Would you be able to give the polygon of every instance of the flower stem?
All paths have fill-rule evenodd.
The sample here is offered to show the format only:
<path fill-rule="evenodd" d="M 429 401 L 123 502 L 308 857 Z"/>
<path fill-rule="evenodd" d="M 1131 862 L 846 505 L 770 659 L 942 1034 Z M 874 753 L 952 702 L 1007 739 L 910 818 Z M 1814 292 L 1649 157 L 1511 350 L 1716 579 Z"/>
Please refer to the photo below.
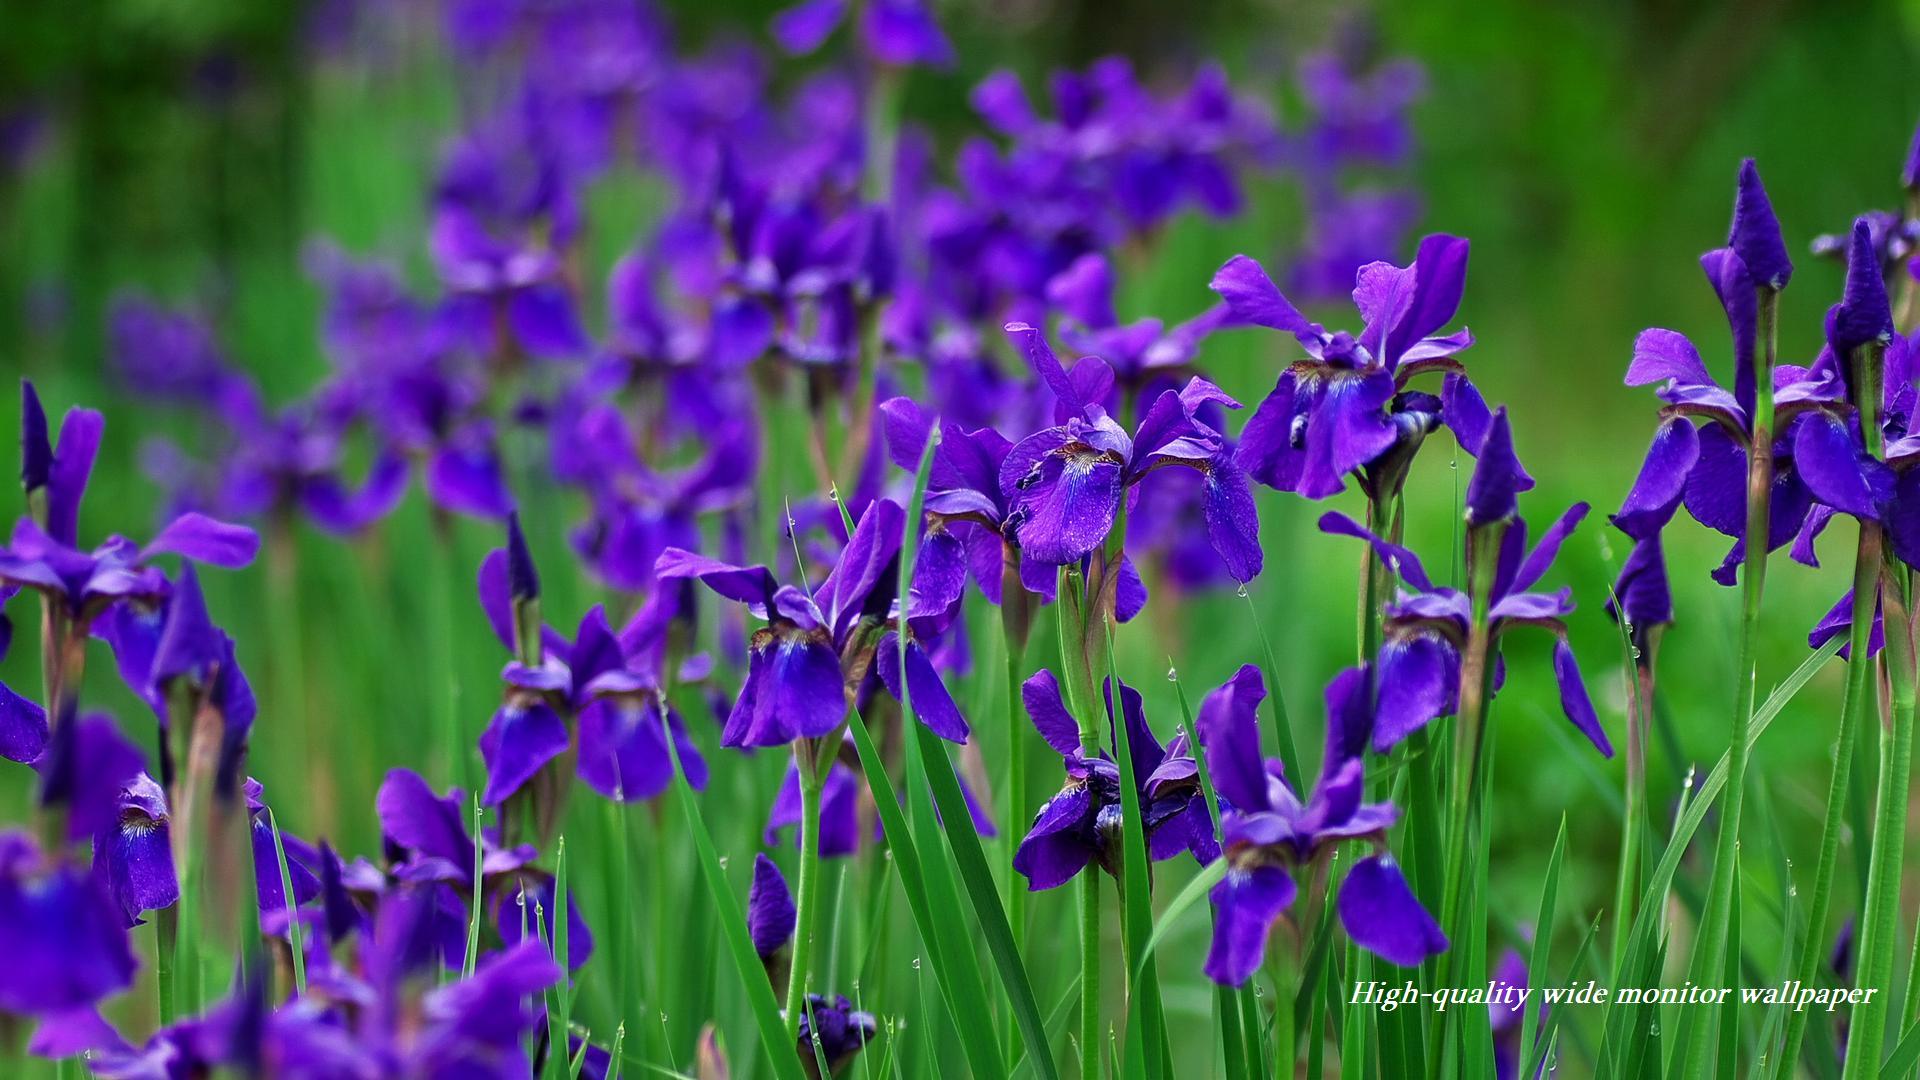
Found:
<path fill-rule="evenodd" d="M 1767 553 L 1770 546 L 1770 507 L 1774 477 L 1772 371 L 1777 348 L 1777 291 L 1763 287 L 1757 290 L 1757 336 L 1761 344 L 1753 380 L 1754 398 L 1749 445 L 1742 581 L 1743 601 L 1735 681 L 1735 698 L 1728 754 L 1729 768 L 1709 894 L 1689 966 L 1689 976 L 1697 985 L 1711 985 L 1722 970 L 1722 958 L 1728 947 L 1738 949 L 1738 941 L 1729 942 L 1746 773 L 1749 759 L 1748 739 L 1754 704 L 1757 646 Z M 1704 1077 L 1714 1052 L 1719 1013 L 1709 1011 L 1702 1031 L 1696 1029 L 1681 1041 L 1685 1078 Z"/>
<path fill-rule="evenodd" d="M 1645 833 L 1648 827 L 1646 804 L 1646 742 L 1651 726 L 1655 685 L 1654 669 L 1662 626 L 1656 624 L 1645 627 L 1644 644 L 1636 645 L 1629 639 L 1626 678 L 1628 695 L 1628 727 L 1626 737 L 1622 842 L 1615 892 L 1615 932 L 1609 970 L 1619 971 L 1631 934 L 1641 882 L 1641 865 Z"/>
<path fill-rule="evenodd" d="M 794 751 L 802 804 L 802 819 L 799 835 L 800 852 L 797 899 L 797 926 L 786 994 L 786 1022 L 790 1039 L 797 1039 L 809 968 L 812 960 L 814 930 L 817 917 L 820 869 L 819 839 L 822 785 L 810 739 L 795 740 Z"/>
<path fill-rule="evenodd" d="M 179 923 L 179 901 L 155 913 L 154 924 L 156 939 L 156 963 L 155 967 L 160 1027 L 171 1027 L 178 1015 L 176 996 L 176 965 Z"/>
<path fill-rule="evenodd" d="M 1100 1053 L 1099 956 L 1101 941 L 1099 908 L 1100 904 L 1100 875 L 1097 867 L 1089 866 L 1079 876 L 1080 904 L 1081 994 L 1080 1029 L 1081 1075 L 1084 1080 L 1100 1080 Z"/>
<path fill-rule="evenodd" d="M 1844 1077 L 1851 1079 L 1879 1074 L 1897 943 L 1897 920 L 1904 854 L 1915 705 L 1915 641 L 1909 616 L 1911 579 L 1907 572 L 1883 575 L 1882 602 L 1891 703 L 1891 725 L 1883 725 L 1873 841 L 1868 874 L 1868 887 L 1859 946 L 1858 988 L 1878 991 L 1853 1006 Z"/>
<path fill-rule="evenodd" d="M 1814 985 L 1825 953 L 1824 927 L 1829 912 L 1856 743 L 1862 717 L 1877 712 L 1877 682 L 1869 651 L 1884 557 L 1884 532 L 1878 523 L 1861 519 L 1853 583 L 1848 668 L 1806 930 L 1793 972 L 1803 985 Z M 1857 366 L 1853 383 L 1867 391 L 1858 395 L 1869 452 L 1879 455 L 1881 438 L 1873 413 L 1880 386 L 1878 363 Z M 1801 1009 L 1787 1012 L 1781 1064 L 1786 1070 L 1798 1061 L 1809 1015 Z"/>

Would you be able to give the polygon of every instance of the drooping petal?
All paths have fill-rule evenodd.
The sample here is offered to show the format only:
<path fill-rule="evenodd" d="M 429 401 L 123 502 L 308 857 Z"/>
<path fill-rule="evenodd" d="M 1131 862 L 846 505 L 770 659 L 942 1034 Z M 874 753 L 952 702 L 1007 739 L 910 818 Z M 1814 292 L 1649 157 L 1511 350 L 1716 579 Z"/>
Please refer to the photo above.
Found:
<path fill-rule="evenodd" d="M 1670 521 L 1684 494 L 1688 477 L 1700 453 L 1700 435 L 1693 423 L 1685 417 L 1674 417 L 1663 423 L 1655 434 L 1634 484 L 1619 510 L 1612 518 L 1613 523 L 1629 536 L 1643 540 L 1657 533 Z"/>
<path fill-rule="evenodd" d="M 1583 520 L 1590 508 L 1585 502 L 1578 502 L 1569 507 L 1542 535 L 1519 566 L 1508 591 L 1518 592 L 1528 590 L 1544 576 L 1555 560 L 1564 541 Z"/>
<path fill-rule="evenodd" d="M 0 757 L 23 764 L 30 764 L 38 760 L 46 748 L 48 737 L 48 722 L 43 708 L 38 704 L 14 692 L 4 683 L 0 683 Z"/>
<path fill-rule="evenodd" d="M 1613 750 L 1595 712 L 1570 645 L 1564 638 L 1559 638 L 1554 647 L 1554 670 L 1563 710 L 1568 718 L 1605 757 L 1612 757 Z"/>
<path fill-rule="evenodd" d="M 1483 525 L 1510 518 L 1517 513 L 1517 494 L 1533 487 L 1533 482 L 1521 466 L 1513 447 L 1510 425 L 1503 406 L 1494 413 L 1485 439 L 1477 456 L 1476 466 L 1468 484 L 1465 497 L 1466 516 L 1470 524 Z"/>
<path fill-rule="evenodd" d="M 772 33 L 775 40 L 788 54 L 803 55 L 815 51 L 844 19 L 848 0 L 803 0 L 779 13 L 773 18 Z"/>
<path fill-rule="evenodd" d="M 1432 592 L 1434 588 L 1418 558 L 1411 550 L 1384 540 L 1340 511 L 1329 511 L 1318 519 L 1317 526 L 1324 533 L 1349 536 L 1363 540 L 1371 544 L 1389 570 L 1423 592 Z"/>
<path fill-rule="evenodd" d="M 473 844 L 463 821 L 466 810 L 462 805 L 461 793 L 456 789 L 444 797 L 436 796 L 423 778 L 408 769 L 393 769 L 388 773 L 376 795 L 376 809 L 383 835 L 405 850 L 448 861 L 455 866 L 472 866 Z"/>
<path fill-rule="evenodd" d="M 1794 442 L 1793 464 L 1801 479 L 1817 498 L 1835 509 L 1862 519 L 1877 520 L 1878 516 L 1872 489 L 1865 471 L 1865 451 L 1855 441 L 1846 422 L 1824 411 L 1804 413 L 1797 423 Z"/>
<path fill-rule="evenodd" d="M 1044 741 L 1063 757 L 1074 757 L 1080 750 L 1079 725 L 1065 706 L 1057 679 L 1051 671 L 1043 669 L 1024 681 L 1021 690 L 1022 701 L 1028 714 Z"/>
<path fill-rule="evenodd" d="M 1260 573 L 1263 563 L 1263 553 L 1259 540 L 1259 524 L 1254 502 L 1247 487 L 1245 476 L 1229 457 L 1222 455 L 1215 458 L 1204 471 L 1205 481 L 1204 513 L 1210 542 L 1225 564 L 1230 576 L 1242 583 L 1250 581 Z"/>
<path fill-rule="evenodd" d="M 1337 905 L 1343 927 L 1355 942 L 1391 963 L 1410 968 L 1447 948 L 1449 942 L 1438 924 L 1413 895 L 1397 865 L 1389 857 L 1376 855 L 1361 860 L 1353 866 L 1341 888 Z"/>
<path fill-rule="evenodd" d="M 732 747 L 776 746 L 791 742 L 794 738 L 826 736 L 844 717 L 847 705 L 839 659 L 827 644 L 808 634 L 789 632 L 762 632 L 751 651 L 747 678 L 723 731 L 721 744 Z"/>
<path fill-rule="evenodd" d="M 1293 901 L 1297 888 L 1290 874 L 1278 866 L 1259 866 L 1245 870 L 1232 870 L 1208 893 L 1216 914 L 1212 942 L 1203 969 L 1208 978 L 1222 985 L 1242 985 L 1259 967 L 1264 960 L 1269 932 Z"/>
<path fill-rule="evenodd" d="M 1020 493 L 1019 510 L 1025 514 L 1017 532 L 1024 558 L 1044 565 L 1063 565 L 1074 562 L 1099 547 L 1108 536 L 1119 507 L 1122 485 L 1122 469 L 1110 456 L 1087 449 L 1066 448 L 1044 464 L 1039 481 Z"/>
<path fill-rule="evenodd" d="M 909 641 L 905 653 L 905 684 L 915 717 L 937 735 L 951 742 L 965 743 L 969 727 L 918 641 Z M 898 700 L 908 700 L 901 693 L 901 655 L 898 633 L 889 632 L 881 640 L 875 652 L 874 662 L 888 691 Z"/>
<path fill-rule="evenodd" d="M 1208 693 L 1201 703 L 1194 725 L 1205 753 L 1209 773 L 1217 791 L 1238 809 L 1248 812 L 1268 809 L 1268 776 L 1261 752 L 1257 724 L 1258 710 L 1267 693 L 1259 669 L 1249 663 L 1243 666 L 1225 683 Z"/>
<path fill-rule="evenodd" d="M 508 703 L 497 710 L 479 741 L 479 748 L 488 770 L 488 781 L 481 800 L 486 805 L 498 805 L 535 775 L 542 766 L 565 751 L 570 743 L 566 723 L 547 704 L 536 702 L 529 704 Z"/>
<path fill-rule="evenodd" d="M 643 801 L 662 794 L 672 781 L 672 761 L 666 741 L 667 726 L 656 699 L 649 695 L 639 702 L 624 697 L 602 698 L 586 706 L 579 714 L 579 777 L 592 789 L 607 798 L 625 802 Z"/>
<path fill-rule="evenodd" d="M 1013 869 L 1029 880 L 1029 891 L 1041 891 L 1063 885 L 1085 868 L 1095 855 L 1092 835 L 1093 797 L 1085 784 L 1074 783 L 1052 798 L 1039 812 L 1030 831 L 1017 848 L 1012 864 Z"/>
<path fill-rule="evenodd" d="M 1719 425 L 1711 425 L 1698 432 L 1698 453 L 1696 463 L 1687 475 L 1684 503 L 1689 513 L 1703 525 L 1725 535 L 1738 538 L 1744 533 L 1747 477 L 1748 469 L 1746 451 Z"/>
<path fill-rule="evenodd" d="M 1411 638 L 1390 640 L 1382 646 L 1378 660 L 1378 697 L 1371 743 L 1376 751 L 1385 753 L 1404 738 L 1454 707 L 1458 694 L 1459 662 L 1457 653 L 1442 638 L 1426 633 Z"/>

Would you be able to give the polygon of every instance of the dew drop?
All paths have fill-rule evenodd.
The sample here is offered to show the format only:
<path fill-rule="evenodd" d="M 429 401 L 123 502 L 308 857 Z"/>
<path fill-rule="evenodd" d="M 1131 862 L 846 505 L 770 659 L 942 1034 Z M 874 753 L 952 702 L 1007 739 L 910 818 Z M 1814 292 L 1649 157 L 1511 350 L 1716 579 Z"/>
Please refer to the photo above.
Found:
<path fill-rule="evenodd" d="M 725 870 L 728 866 L 730 858 L 731 857 L 723 855 L 719 857 L 718 862 L 721 869 Z"/>
<path fill-rule="evenodd" d="M 911 965 L 912 969 L 917 971 L 921 969 L 921 960 L 918 956 L 912 960 Z"/>
<path fill-rule="evenodd" d="M 1178 680 L 1178 675 L 1177 668 L 1170 666 L 1167 672 L 1166 677 L 1169 682 L 1174 682 Z"/>
<path fill-rule="evenodd" d="M 1245 598 L 1249 596 L 1249 592 L 1247 584 L 1242 581 L 1236 590 L 1236 595 L 1241 598 Z"/>

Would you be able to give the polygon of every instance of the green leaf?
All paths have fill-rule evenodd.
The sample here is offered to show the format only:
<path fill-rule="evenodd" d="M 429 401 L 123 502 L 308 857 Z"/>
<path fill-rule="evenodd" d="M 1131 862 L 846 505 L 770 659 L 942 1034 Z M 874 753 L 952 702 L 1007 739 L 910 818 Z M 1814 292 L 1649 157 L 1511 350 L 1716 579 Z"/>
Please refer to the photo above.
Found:
<path fill-rule="evenodd" d="M 1528 963 L 1529 986 L 1537 992 L 1546 985 L 1558 889 L 1563 868 L 1566 843 L 1566 818 L 1563 814 L 1550 857 L 1535 925 L 1535 935 Z M 1532 1061 L 1540 1011 L 1529 1004 L 1524 1010 L 1519 1061 Z"/>
<path fill-rule="evenodd" d="M 275 858 L 281 887 L 284 906 L 288 919 L 288 930 L 294 980 L 297 994 L 303 998 L 306 994 L 306 975 L 304 951 L 302 938 L 303 930 L 299 917 L 287 859 L 281 834 L 272 809 L 267 808 L 268 822 L 274 845 Z"/>
<path fill-rule="evenodd" d="M 673 762 L 674 786 L 687 830 L 694 843 L 698 865 L 714 908 L 719 912 L 722 938 L 744 990 L 761 1038 L 764 1055 L 775 1075 L 783 1080 L 805 1080 L 796 1047 L 786 1040 L 786 1029 L 762 963 L 748 935 L 744 916 L 728 881 L 681 764 L 675 740 L 669 737 L 666 741 Z"/>
<path fill-rule="evenodd" d="M 1114 734 L 1122 804 L 1122 895 L 1123 937 L 1129 956 L 1129 1044 L 1133 1043 L 1136 1026 L 1144 1076 L 1157 1079 L 1165 1041 L 1164 1008 L 1153 959 L 1142 951 L 1152 931 L 1151 886 L 1143 816 L 1121 690 L 1122 684 L 1114 657 L 1111 627 L 1104 634 L 1108 670 L 1113 684 L 1108 712 Z"/>

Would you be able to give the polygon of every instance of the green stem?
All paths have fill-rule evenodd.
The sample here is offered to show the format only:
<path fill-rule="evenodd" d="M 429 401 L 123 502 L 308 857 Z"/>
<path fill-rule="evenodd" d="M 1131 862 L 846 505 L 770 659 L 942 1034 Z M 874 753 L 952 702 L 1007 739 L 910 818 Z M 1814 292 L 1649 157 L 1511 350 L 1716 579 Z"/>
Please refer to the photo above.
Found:
<path fill-rule="evenodd" d="M 1099 982 L 1101 937 L 1099 909 L 1100 905 L 1100 874 L 1096 866 L 1088 866 L 1079 876 L 1079 915 L 1081 962 L 1080 1056 L 1082 1080 L 1100 1080 L 1100 1003 Z"/>
<path fill-rule="evenodd" d="M 1622 842 L 1616 885 L 1614 913 L 1615 927 L 1609 971 L 1618 972 L 1631 934 L 1641 882 L 1641 865 L 1647 821 L 1646 802 L 1646 741 L 1653 711 L 1654 669 L 1661 626 L 1646 626 L 1645 655 L 1636 655 L 1639 648 L 1628 641 L 1629 654 L 1625 677 L 1628 691 L 1628 728 L 1626 738 Z"/>
<path fill-rule="evenodd" d="M 800 849 L 797 900 L 797 926 L 786 994 L 786 1023 L 790 1040 L 797 1039 L 814 941 L 814 927 L 817 920 L 820 867 L 819 839 L 822 785 L 810 741 L 803 738 L 794 743 L 794 753 L 802 804 L 802 819 L 799 836 Z"/>
<path fill-rule="evenodd" d="M 1882 561 L 1883 535 L 1879 525 L 1862 520 L 1857 551 L 1849 644 L 1850 656 L 1814 880 L 1806 924 L 1807 928 L 1793 972 L 1803 985 L 1814 985 L 1826 951 L 1824 929 L 1830 908 L 1857 736 L 1862 717 L 1876 712 L 1877 685 L 1868 651 Z M 1784 1071 L 1798 1060 L 1810 1016 L 1806 1010 L 1790 1010 L 1787 1014 L 1781 1062 Z"/>
<path fill-rule="evenodd" d="M 155 913 L 154 924 L 156 939 L 156 978 L 160 1027 L 171 1027 L 179 1014 L 176 996 L 176 971 L 179 925 L 179 901 Z"/>
<path fill-rule="evenodd" d="M 1844 1075 L 1848 1080 L 1878 1075 L 1892 984 L 1900 888 L 1903 868 L 1915 704 L 1915 645 L 1909 613 L 1910 576 L 1905 572 L 1883 576 L 1882 604 L 1892 708 L 1891 723 L 1881 731 L 1881 756 L 1867 897 L 1859 946 L 1859 987 L 1870 995 L 1853 1007 Z"/>
<path fill-rule="evenodd" d="M 1003 607 L 1002 625 L 1007 687 L 1005 726 L 1007 761 L 1004 780 L 1005 808 L 1002 819 L 1006 865 L 1003 879 L 1004 902 L 1016 952 L 1024 954 L 1026 890 L 1021 877 L 1013 868 L 1012 861 L 1017 851 L 1022 826 L 1027 820 L 1025 784 L 1027 727 L 1021 694 L 1022 645 L 1011 618 Z M 1019 1036 L 1015 1027 L 1008 1025 L 1008 1060 L 1012 1060 Z M 1018 573 L 1010 567 L 1003 577 L 1003 588 L 1018 587 Z"/>
<path fill-rule="evenodd" d="M 1689 966 L 1689 977 L 1696 985 L 1711 985 L 1721 972 L 1723 952 L 1730 947 L 1729 933 L 1749 749 L 1748 740 L 1754 704 L 1757 647 L 1769 537 L 1771 496 L 1774 478 L 1772 372 L 1777 346 L 1777 291 L 1763 287 L 1757 290 L 1757 336 L 1762 345 L 1753 378 L 1754 398 L 1748 454 L 1742 614 L 1735 676 L 1736 692 L 1730 736 L 1728 777 L 1709 894 Z M 1704 1031 L 1692 1030 L 1682 1041 L 1685 1077 L 1694 1080 L 1705 1075 L 1715 1051 L 1718 1012 L 1707 1012 Z"/>

